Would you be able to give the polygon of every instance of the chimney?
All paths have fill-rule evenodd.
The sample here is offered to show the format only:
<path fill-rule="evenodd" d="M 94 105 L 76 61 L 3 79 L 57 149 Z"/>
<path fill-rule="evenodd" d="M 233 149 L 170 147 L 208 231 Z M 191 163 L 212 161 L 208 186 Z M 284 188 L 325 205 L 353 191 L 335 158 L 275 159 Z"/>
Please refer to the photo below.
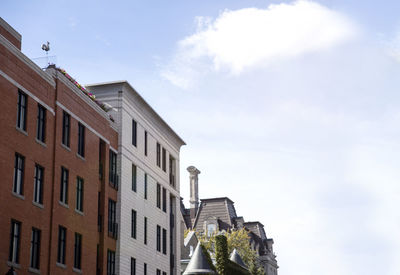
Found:
<path fill-rule="evenodd" d="M 194 166 L 190 166 L 186 169 L 190 174 L 189 179 L 190 177 L 190 217 L 192 225 L 193 225 L 197 212 L 199 205 L 198 183 L 198 174 L 202 173 Z"/>
<path fill-rule="evenodd" d="M 20 34 L 7 23 L 4 19 L 0 17 L 0 35 L 4 37 L 6 39 L 16 47 L 20 50 L 21 50 L 21 40 L 22 38 Z"/>

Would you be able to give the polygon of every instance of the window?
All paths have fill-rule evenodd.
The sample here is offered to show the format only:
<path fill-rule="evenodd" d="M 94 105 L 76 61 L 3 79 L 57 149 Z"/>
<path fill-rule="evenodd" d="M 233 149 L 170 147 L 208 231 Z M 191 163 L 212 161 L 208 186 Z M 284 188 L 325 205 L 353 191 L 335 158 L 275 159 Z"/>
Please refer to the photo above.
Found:
<path fill-rule="evenodd" d="M 134 120 L 132 120 L 132 146 L 133 144 L 136 148 L 137 144 L 137 122 Z"/>
<path fill-rule="evenodd" d="M 117 237 L 117 232 L 116 213 L 116 202 L 110 199 L 109 198 L 108 213 L 108 230 L 109 236 L 110 236 L 116 239 Z"/>
<path fill-rule="evenodd" d="M 63 112 L 63 118 L 62 135 L 62 144 L 68 147 L 70 147 L 70 115 L 64 111 Z"/>
<path fill-rule="evenodd" d="M 163 190 L 162 194 L 163 204 L 162 206 L 164 207 L 162 208 L 164 212 L 166 212 L 167 202 L 167 191 L 164 187 L 162 190 Z"/>
<path fill-rule="evenodd" d="M 158 167 L 161 167 L 161 147 L 159 143 L 157 141 L 156 148 L 156 163 Z"/>
<path fill-rule="evenodd" d="M 161 275 L 161 270 L 157 269 L 156 272 L 157 275 Z"/>
<path fill-rule="evenodd" d="M 74 252 L 74 268 L 79 269 L 80 271 L 81 267 L 82 245 L 82 235 L 78 233 L 75 233 L 75 237 Z"/>
<path fill-rule="evenodd" d="M 132 257 L 131 258 L 131 275 L 136 275 L 136 259 Z"/>
<path fill-rule="evenodd" d="M 167 275 L 167 273 L 166 272 L 162 272 L 163 275 Z"/>
<path fill-rule="evenodd" d="M 147 131 L 145 131 L 144 134 L 144 155 L 147 156 Z"/>
<path fill-rule="evenodd" d="M 111 150 L 109 152 L 109 179 L 110 185 L 116 189 L 118 188 L 118 184 L 117 167 L 117 154 Z"/>
<path fill-rule="evenodd" d="M 147 244 L 147 217 L 144 217 L 144 244 Z"/>
<path fill-rule="evenodd" d="M 161 253 L 161 228 L 158 224 L 157 226 L 157 230 L 156 241 L 156 247 L 157 251 L 160 251 Z"/>
<path fill-rule="evenodd" d="M 42 106 L 39 103 L 38 105 L 38 109 L 37 126 L 37 134 L 36 136 L 37 140 L 38 140 L 44 143 L 45 141 L 46 122 L 46 109 Z"/>
<path fill-rule="evenodd" d="M 147 265 L 148 264 L 144 263 L 144 273 L 142 274 L 147 275 Z"/>
<path fill-rule="evenodd" d="M 216 224 L 207 224 L 207 234 L 208 236 L 212 236 L 216 230 Z"/>
<path fill-rule="evenodd" d="M 144 199 L 147 199 L 147 175 L 145 172 L 144 179 Z"/>
<path fill-rule="evenodd" d="M 85 127 L 80 123 L 78 123 L 78 155 L 82 156 L 80 157 L 85 157 Z"/>
<path fill-rule="evenodd" d="M 25 157 L 17 153 L 15 155 L 14 178 L 13 187 L 13 192 L 20 195 L 23 195 L 23 191 L 24 171 L 24 165 Z"/>
<path fill-rule="evenodd" d="M 170 185 L 175 186 L 176 170 L 176 162 L 174 158 L 170 155 L 169 156 L 169 177 Z"/>
<path fill-rule="evenodd" d="M 19 263 L 19 252 L 20 248 L 21 228 L 21 224 L 20 222 L 15 220 L 11 220 L 11 229 L 10 240 L 9 257 L 9 261 L 13 263 Z"/>
<path fill-rule="evenodd" d="M 84 181 L 82 178 L 78 177 L 77 176 L 76 194 L 76 210 L 83 212 L 83 205 L 84 187 Z"/>
<path fill-rule="evenodd" d="M 159 183 L 157 183 L 157 190 L 156 199 L 156 203 L 157 207 L 161 209 L 161 187 Z"/>
<path fill-rule="evenodd" d="M 66 168 L 62 167 L 61 168 L 61 177 L 60 196 L 60 202 L 65 203 L 63 204 L 68 204 L 68 184 L 69 172 Z"/>
<path fill-rule="evenodd" d="M 34 195 L 33 200 L 34 202 L 39 204 L 43 204 L 43 186 L 44 172 L 44 168 L 37 164 L 35 164 L 34 184 Z"/>
<path fill-rule="evenodd" d="M 162 233 L 162 244 L 163 254 L 165 254 L 166 256 L 167 252 L 167 233 L 166 229 L 163 228 Z"/>
<path fill-rule="evenodd" d="M 19 89 L 18 94 L 18 99 L 17 118 L 17 128 L 26 131 L 27 110 L 27 95 L 21 91 Z"/>
<path fill-rule="evenodd" d="M 57 262 L 61 264 L 65 265 L 65 261 L 66 243 L 66 228 L 62 226 L 59 226 L 58 243 L 58 247 Z"/>
<path fill-rule="evenodd" d="M 165 173 L 166 171 L 166 152 L 165 148 L 162 148 L 162 169 Z"/>
<path fill-rule="evenodd" d="M 132 164 L 132 190 L 135 192 L 137 192 L 137 169 L 136 165 Z"/>
<path fill-rule="evenodd" d="M 115 275 L 115 251 L 107 250 L 107 275 Z"/>
<path fill-rule="evenodd" d="M 35 269 L 39 270 L 40 266 L 40 250 L 41 234 L 41 230 L 34 228 L 32 228 L 31 242 L 30 257 L 30 267 Z"/>
<path fill-rule="evenodd" d="M 136 211 L 132 209 L 131 214 L 131 237 L 135 239 L 136 239 L 136 235 L 137 219 L 137 213 Z"/>

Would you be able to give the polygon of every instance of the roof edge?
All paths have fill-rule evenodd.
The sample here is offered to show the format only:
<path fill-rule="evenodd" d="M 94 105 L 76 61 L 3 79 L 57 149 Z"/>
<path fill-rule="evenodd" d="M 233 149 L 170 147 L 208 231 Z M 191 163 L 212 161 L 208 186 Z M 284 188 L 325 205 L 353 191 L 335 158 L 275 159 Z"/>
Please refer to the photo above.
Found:
<path fill-rule="evenodd" d="M 5 29 L 12 35 L 13 35 L 20 43 L 22 39 L 22 35 L 18 32 L 10 25 L 1 17 L 0 18 L 0 26 L 1 26 Z"/>
<path fill-rule="evenodd" d="M 137 96 L 141 102 L 160 123 L 179 141 L 180 145 L 181 146 L 186 145 L 185 141 L 171 128 L 168 124 L 151 106 L 136 90 L 127 80 L 121 80 L 119 81 L 113 81 L 90 84 L 84 85 L 89 89 L 91 88 L 89 87 L 103 86 L 119 84 L 125 85 L 134 92 L 135 96 Z"/>

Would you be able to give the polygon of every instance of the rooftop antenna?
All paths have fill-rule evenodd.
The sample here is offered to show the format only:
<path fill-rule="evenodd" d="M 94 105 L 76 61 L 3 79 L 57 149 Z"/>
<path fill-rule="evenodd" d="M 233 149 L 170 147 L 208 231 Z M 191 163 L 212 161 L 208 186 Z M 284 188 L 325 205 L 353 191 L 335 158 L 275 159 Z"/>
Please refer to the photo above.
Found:
<path fill-rule="evenodd" d="M 42 44 L 42 51 L 43 49 L 46 53 L 46 57 L 47 65 L 50 65 L 48 57 L 48 53 L 50 49 L 50 43 L 51 42 L 47 41 L 47 44 Z"/>

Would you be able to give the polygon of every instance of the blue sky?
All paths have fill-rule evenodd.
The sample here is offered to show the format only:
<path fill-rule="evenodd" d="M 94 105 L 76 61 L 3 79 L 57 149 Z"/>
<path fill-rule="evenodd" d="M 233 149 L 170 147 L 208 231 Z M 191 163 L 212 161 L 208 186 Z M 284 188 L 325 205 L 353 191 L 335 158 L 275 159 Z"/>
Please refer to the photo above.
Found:
<path fill-rule="evenodd" d="M 181 153 L 181 195 L 187 199 L 189 194 L 187 166 L 194 165 L 200 169 L 200 198 L 227 196 L 235 201 L 237 212 L 248 221 L 260 220 L 266 227 L 267 235 L 274 238 L 281 275 L 398 274 L 400 251 L 399 227 L 400 175 L 398 167 L 400 160 L 400 77 L 400 2 L 396 1 L 208 1 L 20 1 L 2 1 L 1 16 L 23 35 L 23 51 L 29 58 L 44 57 L 40 44 L 50 40 L 51 55 L 57 55 L 57 64 L 82 83 L 127 79 L 181 136 L 187 143 Z"/>

